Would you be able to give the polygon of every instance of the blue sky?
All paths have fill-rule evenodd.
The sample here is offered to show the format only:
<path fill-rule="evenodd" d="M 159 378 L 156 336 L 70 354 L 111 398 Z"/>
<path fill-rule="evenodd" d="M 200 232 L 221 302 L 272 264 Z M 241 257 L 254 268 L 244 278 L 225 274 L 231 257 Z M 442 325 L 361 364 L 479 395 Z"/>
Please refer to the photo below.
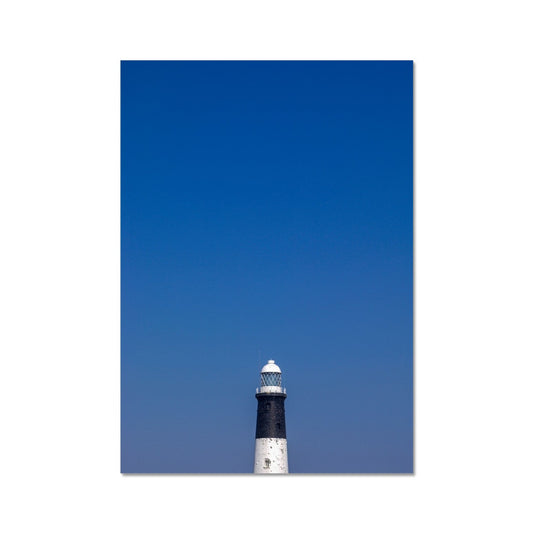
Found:
<path fill-rule="evenodd" d="M 121 472 L 252 472 L 253 464 L 256 400 L 254 396 L 261 366 L 271 357 L 280 365 L 287 390 L 286 413 L 290 472 L 413 472 L 413 75 L 412 62 L 127 62 L 121 63 Z"/>

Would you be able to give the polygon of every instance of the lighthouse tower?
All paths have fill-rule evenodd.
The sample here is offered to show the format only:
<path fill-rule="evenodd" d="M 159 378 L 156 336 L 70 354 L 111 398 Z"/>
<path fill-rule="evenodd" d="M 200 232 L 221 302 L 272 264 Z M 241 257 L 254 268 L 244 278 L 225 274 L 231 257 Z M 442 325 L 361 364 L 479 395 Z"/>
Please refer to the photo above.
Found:
<path fill-rule="evenodd" d="M 287 447 L 284 404 L 286 397 L 285 389 L 281 387 L 281 370 L 274 360 L 269 360 L 261 371 L 261 387 L 255 390 L 258 402 L 256 432 L 256 439 L 254 469 L 254 473 L 261 473 L 284 474 L 288 473 L 288 466 Z"/>

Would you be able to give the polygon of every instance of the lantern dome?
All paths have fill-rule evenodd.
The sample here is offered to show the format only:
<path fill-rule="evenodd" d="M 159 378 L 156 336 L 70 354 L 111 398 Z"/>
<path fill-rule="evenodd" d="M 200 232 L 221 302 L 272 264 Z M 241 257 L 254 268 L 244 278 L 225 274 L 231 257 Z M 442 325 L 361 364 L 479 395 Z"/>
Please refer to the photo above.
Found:
<path fill-rule="evenodd" d="M 268 360 L 267 364 L 262 367 L 261 373 L 277 373 L 281 374 L 281 371 L 278 365 L 276 365 L 274 360 Z"/>

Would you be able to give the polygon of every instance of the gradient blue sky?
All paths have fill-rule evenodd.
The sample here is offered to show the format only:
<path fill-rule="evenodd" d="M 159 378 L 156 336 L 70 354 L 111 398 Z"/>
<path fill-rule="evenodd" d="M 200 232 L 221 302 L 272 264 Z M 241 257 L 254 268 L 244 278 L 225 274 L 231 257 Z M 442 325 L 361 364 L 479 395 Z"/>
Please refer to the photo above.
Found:
<path fill-rule="evenodd" d="M 255 392 L 262 364 L 271 357 L 281 366 L 287 391 L 286 414 L 290 472 L 413 472 L 413 71 L 412 62 L 127 62 L 121 63 L 121 410 L 121 472 L 252 472 L 256 410 Z"/>

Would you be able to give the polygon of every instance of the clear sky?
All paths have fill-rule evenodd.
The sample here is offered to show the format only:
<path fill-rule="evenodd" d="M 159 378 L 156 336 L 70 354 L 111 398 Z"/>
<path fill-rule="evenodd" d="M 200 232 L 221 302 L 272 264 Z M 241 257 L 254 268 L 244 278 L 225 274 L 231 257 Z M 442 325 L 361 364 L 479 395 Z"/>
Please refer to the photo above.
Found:
<path fill-rule="evenodd" d="M 411 61 L 399 62 L 122 62 L 121 70 L 121 344 L 122 472 L 251 472 L 253 468 L 257 388 L 260 368 L 271 357 L 280 365 L 287 390 L 286 415 L 290 472 L 413 472 L 413 70 Z"/>

